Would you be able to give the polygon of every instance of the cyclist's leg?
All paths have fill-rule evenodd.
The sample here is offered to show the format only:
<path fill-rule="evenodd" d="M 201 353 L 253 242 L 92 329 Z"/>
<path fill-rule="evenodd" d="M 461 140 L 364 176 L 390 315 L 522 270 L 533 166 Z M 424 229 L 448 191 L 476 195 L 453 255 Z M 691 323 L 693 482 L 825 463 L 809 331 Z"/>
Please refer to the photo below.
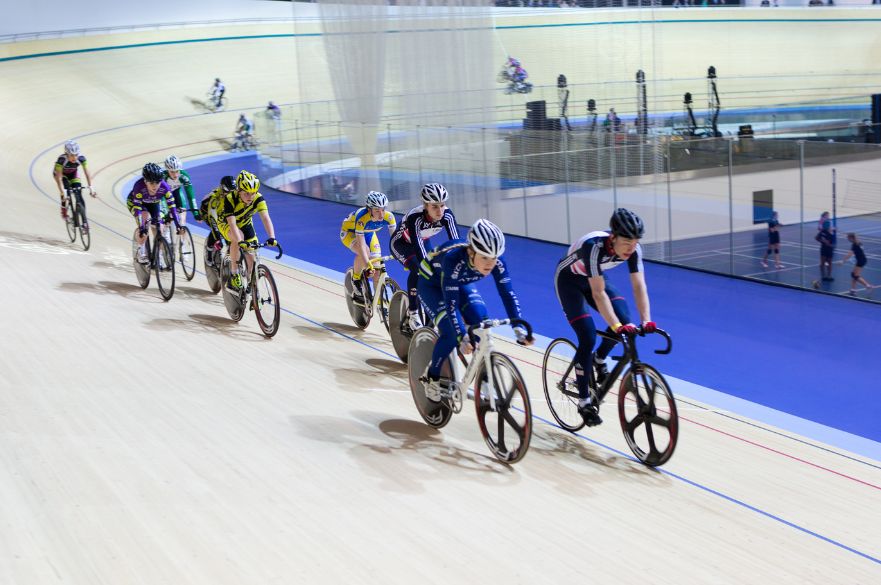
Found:
<path fill-rule="evenodd" d="M 418 287 L 419 295 L 428 317 L 438 328 L 439 336 L 433 352 L 427 375 L 430 380 L 436 380 L 440 378 L 441 367 L 457 344 L 456 334 L 451 322 L 446 316 L 446 304 L 441 290 L 433 286 L 425 279 L 420 279 Z M 453 317 L 458 319 L 458 314 Z"/>
<path fill-rule="evenodd" d="M 419 280 L 419 269 L 420 259 L 417 253 L 408 246 L 401 236 L 393 239 L 390 245 L 391 252 L 400 263 L 404 266 L 407 271 L 407 289 L 409 310 L 411 315 L 417 314 L 420 303 L 417 290 L 417 284 Z"/>
<path fill-rule="evenodd" d="M 243 236 L 243 243 L 256 246 L 259 242 L 253 223 L 253 221 L 249 221 L 246 225 L 241 228 Z M 255 259 L 253 252 L 242 250 L 245 254 L 245 258 L 248 275 L 253 274 Z"/>
<path fill-rule="evenodd" d="M 605 290 L 611 302 L 614 311 L 620 323 L 626 324 L 630 322 L 630 317 L 629 308 L 625 299 L 617 290 L 614 286 L 607 281 Z M 599 360 L 605 360 L 616 344 L 616 342 L 603 337 L 603 339 L 595 354 Z M 610 333 L 613 333 L 610 327 L 605 330 Z"/>
<path fill-rule="evenodd" d="M 574 358 L 576 383 L 579 396 L 582 400 L 587 400 L 589 396 L 589 373 L 593 358 L 593 349 L 596 339 L 596 329 L 590 312 L 588 300 L 591 294 L 589 286 L 585 278 L 572 274 L 568 269 L 558 270 L 556 281 L 556 293 L 566 318 L 576 335 L 578 343 Z"/>
<path fill-rule="evenodd" d="M 354 231 L 344 230 L 340 232 L 340 242 L 354 254 L 352 279 L 354 288 L 353 294 L 356 302 L 363 302 L 363 295 L 361 279 L 362 272 L 364 268 L 363 263 L 355 247 L 357 242 L 357 239 Z"/>
<path fill-rule="evenodd" d="M 186 225 L 186 213 L 185 209 L 187 208 L 182 192 L 184 187 L 179 187 L 172 192 L 176 208 L 178 212 L 178 217 L 180 225 L 182 226 Z"/>
<path fill-rule="evenodd" d="M 67 194 L 69 191 L 71 184 L 68 178 L 62 175 L 62 185 L 65 193 L 61 197 L 61 213 L 63 218 L 67 219 L 68 216 L 67 199 L 68 201 Z"/>
<path fill-rule="evenodd" d="M 369 256 L 372 261 L 382 257 L 382 252 L 380 242 L 376 232 L 373 232 L 368 243 L 368 250 Z M 373 283 L 375 288 L 379 280 L 380 276 L 379 271 L 376 271 L 373 276 Z"/>

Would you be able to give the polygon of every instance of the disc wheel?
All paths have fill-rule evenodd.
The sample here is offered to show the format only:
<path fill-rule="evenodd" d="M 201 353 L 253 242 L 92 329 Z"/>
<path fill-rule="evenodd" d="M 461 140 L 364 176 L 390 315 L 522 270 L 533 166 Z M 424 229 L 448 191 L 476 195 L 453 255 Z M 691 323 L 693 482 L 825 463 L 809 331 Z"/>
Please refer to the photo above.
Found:
<path fill-rule="evenodd" d="M 442 428 L 447 424 L 454 413 L 447 403 L 430 401 L 425 395 L 424 384 L 420 379 L 426 374 L 438 336 L 432 328 L 424 327 L 415 332 L 410 342 L 410 353 L 408 363 L 408 373 L 411 392 L 418 411 L 425 423 L 435 428 Z M 441 376 L 448 379 L 451 377 L 449 366 L 445 364 L 441 372 Z"/>
<path fill-rule="evenodd" d="M 221 254 L 217 251 L 212 250 L 210 253 L 214 261 L 213 265 L 208 264 L 209 253 L 206 253 L 203 260 L 206 278 L 208 282 L 209 288 L 213 293 L 219 293 L 222 285 L 220 270 L 218 268 L 221 258 Z"/>
<path fill-rule="evenodd" d="M 230 291 L 227 285 L 230 277 L 230 270 L 229 268 L 230 260 L 228 256 L 223 259 L 223 264 L 221 272 L 221 288 L 224 304 L 231 319 L 237 322 L 243 318 L 245 310 L 245 305 L 244 300 L 245 292 L 244 288 L 236 292 Z M 240 275 L 242 270 L 240 266 Z"/>
<path fill-rule="evenodd" d="M 170 300 L 174 294 L 175 282 L 175 275 L 174 260 L 172 249 L 167 240 L 163 237 L 158 237 L 154 247 L 154 260 L 153 264 L 157 282 L 161 297 L 166 301 Z"/>
<path fill-rule="evenodd" d="M 277 287 L 272 274 L 268 267 L 261 264 L 257 266 L 257 276 L 255 285 L 252 291 L 252 302 L 258 323 L 264 335 L 271 338 L 277 333 L 280 322 L 280 305 Z"/>
<path fill-rule="evenodd" d="M 182 267 L 185 278 L 190 281 L 194 278 L 196 270 L 196 259 L 195 248 L 191 232 L 187 226 L 182 226 L 178 239 L 178 252 L 177 257 Z"/>
<path fill-rule="evenodd" d="M 547 404 L 553 417 L 562 428 L 570 432 L 576 432 L 584 426 L 584 421 L 578 410 L 579 395 L 577 390 L 574 371 L 574 357 L 576 348 L 572 342 L 565 338 L 556 338 L 548 346 L 543 357 L 542 368 L 543 388 Z"/>
<path fill-rule="evenodd" d="M 672 457 L 678 438 L 678 415 L 673 394 L 662 375 L 651 366 L 642 364 L 637 368 L 630 369 L 621 382 L 618 398 L 619 418 L 622 430 L 629 447 L 638 460 L 648 466 L 654 467 L 662 465 Z"/>

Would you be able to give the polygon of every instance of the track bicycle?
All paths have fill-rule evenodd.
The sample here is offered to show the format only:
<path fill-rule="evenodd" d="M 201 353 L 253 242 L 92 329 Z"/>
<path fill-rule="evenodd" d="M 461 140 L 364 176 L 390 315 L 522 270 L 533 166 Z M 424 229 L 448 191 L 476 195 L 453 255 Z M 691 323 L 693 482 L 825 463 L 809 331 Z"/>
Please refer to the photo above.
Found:
<path fill-rule="evenodd" d="M 438 335 L 432 327 L 423 327 L 414 332 L 410 345 L 408 372 L 411 392 L 420 415 L 427 424 L 438 429 L 446 425 L 454 413 L 461 412 L 465 395 L 474 400 L 480 432 L 493 455 L 502 462 L 515 463 L 524 457 L 528 449 L 532 432 L 532 410 L 525 383 L 514 363 L 505 355 L 494 350 L 492 335 L 492 328 L 504 325 L 523 326 L 532 337 L 532 328 L 525 320 L 503 320 L 487 319 L 481 323 L 469 326 L 467 332 L 476 348 L 469 361 L 454 351 L 441 369 L 441 398 L 438 403 L 426 397 L 427 371 Z M 465 371 L 461 372 L 461 362 L 465 363 Z"/>
<path fill-rule="evenodd" d="M 218 101 L 215 97 L 215 93 L 212 87 L 206 94 L 205 107 L 212 112 L 218 112 L 228 108 L 228 99 L 226 93 L 221 96 L 219 106 Z"/>
<path fill-rule="evenodd" d="M 365 269 L 361 279 L 364 304 L 356 303 L 353 298 L 354 288 L 353 269 L 349 268 L 346 273 L 344 285 L 347 306 L 352 320 L 359 328 L 364 329 L 368 326 L 373 316 L 378 314 L 387 331 L 389 330 L 389 307 L 391 298 L 400 288 L 396 281 L 388 274 L 385 262 L 396 259 L 391 255 L 370 260 L 371 268 L 378 271 L 378 277 L 375 285 Z"/>
<path fill-rule="evenodd" d="M 157 225 L 156 235 L 142 216 L 132 238 L 132 252 L 134 268 L 139 285 L 144 289 L 149 285 L 152 270 L 155 274 L 157 284 L 162 298 L 166 301 L 170 300 L 174 293 L 175 281 L 174 258 L 171 246 L 166 238 L 162 236 Z M 146 258 L 142 258 L 139 252 L 141 246 L 138 242 L 139 236 L 146 236 Z"/>
<path fill-rule="evenodd" d="M 84 187 L 78 184 L 72 184 L 65 188 L 65 196 L 66 208 L 68 212 L 65 222 L 68 235 L 71 243 L 75 242 L 78 234 L 85 251 L 89 250 L 91 239 L 86 216 L 86 208 L 84 200 L 82 196 L 82 190 L 87 189 L 92 192 L 91 187 Z"/>
<path fill-rule="evenodd" d="M 640 329 L 637 334 L 620 336 L 601 331 L 596 332 L 601 337 L 621 342 L 624 351 L 622 356 L 613 357 L 617 362 L 600 387 L 595 384 L 596 374 L 591 368 L 589 384 L 594 403 L 599 406 L 619 377 L 618 404 L 619 422 L 628 446 L 639 461 L 648 466 L 655 467 L 665 464 L 672 456 L 678 440 L 678 416 L 674 396 L 667 382 L 659 371 L 639 359 L 636 339 L 649 334 Z M 543 358 L 542 375 L 545 396 L 552 415 L 562 428 L 574 434 L 585 425 L 578 408 L 579 396 L 574 375 L 576 346 L 567 338 L 556 338 L 549 344 Z M 672 349 L 672 340 L 667 332 L 658 329 L 653 332 L 666 339 L 666 348 L 654 351 L 658 354 L 669 354 Z"/>
<path fill-rule="evenodd" d="M 237 322 L 243 318 L 246 308 L 254 311 L 260 328 L 266 337 L 272 337 L 277 333 L 280 323 L 280 306 L 278 290 L 273 276 L 268 267 L 260 262 L 259 249 L 268 246 L 264 244 L 249 244 L 243 242 L 239 244 L 242 249 L 239 259 L 239 273 L 242 277 L 243 287 L 235 292 L 228 285 L 231 274 L 230 270 L 231 260 L 229 254 L 223 257 L 221 268 L 221 279 L 224 304 L 231 318 Z M 254 270 L 249 274 L 245 254 L 252 254 Z M 275 259 L 280 259 L 283 253 L 281 245 L 277 243 L 274 247 L 279 251 Z"/>

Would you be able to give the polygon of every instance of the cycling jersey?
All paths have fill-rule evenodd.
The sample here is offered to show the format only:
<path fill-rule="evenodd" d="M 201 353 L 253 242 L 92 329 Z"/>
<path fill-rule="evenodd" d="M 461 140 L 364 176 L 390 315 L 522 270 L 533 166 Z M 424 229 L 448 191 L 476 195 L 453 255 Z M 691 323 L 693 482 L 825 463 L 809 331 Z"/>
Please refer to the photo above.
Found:
<path fill-rule="evenodd" d="M 170 208 L 174 208 L 175 205 L 170 186 L 164 181 L 160 181 L 159 186 L 154 194 L 150 194 L 143 178 L 139 178 L 136 182 L 127 198 L 130 209 L 142 209 L 141 204 L 156 204 L 165 199 L 166 205 Z"/>
<path fill-rule="evenodd" d="M 425 241 L 431 238 L 442 230 L 446 230 L 450 240 L 458 239 L 455 217 L 450 209 L 445 209 L 441 218 L 436 221 L 429 221 L 426 216 L 424 206 L 414 208 L 407 213 L 392 236 L 391 245 L 396 256 L 403 262 L 408 256 L 417 254 L 419 261 L 426 256 L 426 250 Z"/>
<path fill-rule="evenodd" d="M 61 172 L 63 184 L 66 187 L 72 184 L 78 184 L 81 180 L 77 177 L 79 165 L 86 169 L 86 157 L 82 155 L 77 156 L 76 162 L 70 162 L 66 155 L 62 155 L 57 158 L 54 167 L 55 173 Z"/>
<path fill-rule="evenodd" d="M 372 219 L 370 209 L 366 207 L 362 207 L 351 213 L 344 219 L 341 228 L 341 232 L 351 232 L 358 235 L 379 231 L 382 227 L 387 225 L 391 233 L 396 229 L 396 220 L 393 213 L 387 210 L 383 210 L 383 217 L 379 220 Z"/>
<path fill-rule="evenodd" d="M 574 274 L 590 277 L 602 275 L 604 271 L 615 267 L 622 263 L 627 262 L 630 273 L 643 272 L 642 251 L 641 247 L 638 243 L 634 252 L 628 259 L 619 258 L 614 252 L 609 233 L 604 231 L 595 231 L 585 235 L 570 246 L 566 256 L 558 265 L 558 272 L 562 270 L 569 270 Z"/>
<path fill-rule="evenodd" d="M 179 175 L 177 179 L 172 179 L 167 170 L 163 172 L 163 180 L 169 185 L 178 208 L 183 208 L 196 209 L 196 204 L 193 187 L 189 174 L 183 170 L 179 171 Z M 182 189 L 186 195 L 186 200 L 182 194 Z"/>

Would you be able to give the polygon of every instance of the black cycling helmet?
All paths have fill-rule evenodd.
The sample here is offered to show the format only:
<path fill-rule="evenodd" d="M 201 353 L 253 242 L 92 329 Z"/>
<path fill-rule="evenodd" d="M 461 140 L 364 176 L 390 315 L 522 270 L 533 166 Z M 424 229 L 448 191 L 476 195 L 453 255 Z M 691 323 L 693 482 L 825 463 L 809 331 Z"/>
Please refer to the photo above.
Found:
<path fill-rule="evenodd" d="M 645 229 L 644 224 L 640 217 L 630 210 L 623 208 L 617 208 L 610 219 L 610 225 L 611 231 L 614 235 L 632 239 L 642 239 Z"/>
<path fill-rule="evenodd" d="M 233 191 L 235 188 L 235 180 L 233 176 L 228 175 L 221 178 L 220 183 L 221 187 L 224 191 L 229 192 Z"/>
<path fill-rule="evenodd" d="M 150 162 L 145 164 L 143 168 L 142 173 L 144 180 L 150 182 L 157 183 L 161 181 L 163 177 L 163 172 L 161 168 L 157 163 Z"/>

